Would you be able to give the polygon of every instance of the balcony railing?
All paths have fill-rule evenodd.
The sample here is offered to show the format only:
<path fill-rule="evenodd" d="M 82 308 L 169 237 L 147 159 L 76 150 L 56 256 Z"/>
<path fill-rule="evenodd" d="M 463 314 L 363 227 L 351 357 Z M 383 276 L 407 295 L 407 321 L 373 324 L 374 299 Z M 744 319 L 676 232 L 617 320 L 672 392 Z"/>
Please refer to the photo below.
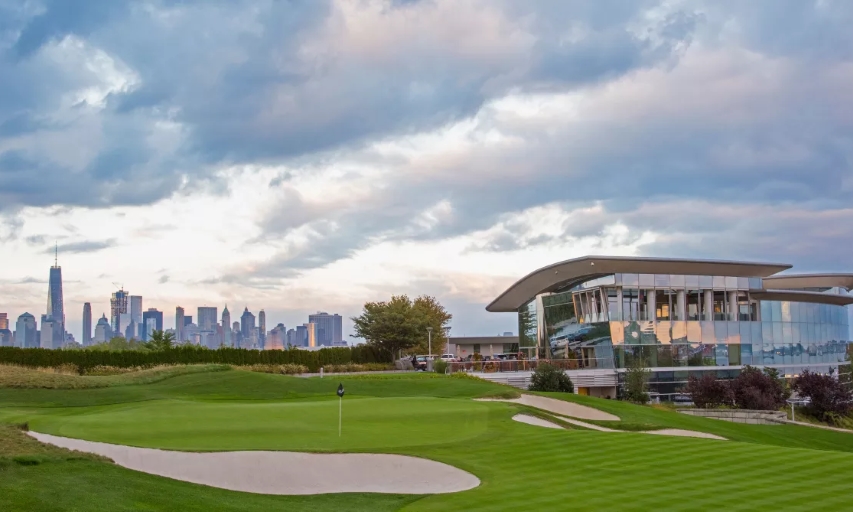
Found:
<path fill-rule="evenodd" d="M 613 358 L 580 358 L 576 359 L 531 359 L 449 362 L 445 373 L 468 372 L 497 373 L 534 371 L 541 364 L 549 364 L 565 370 L 614 369 Z"/>

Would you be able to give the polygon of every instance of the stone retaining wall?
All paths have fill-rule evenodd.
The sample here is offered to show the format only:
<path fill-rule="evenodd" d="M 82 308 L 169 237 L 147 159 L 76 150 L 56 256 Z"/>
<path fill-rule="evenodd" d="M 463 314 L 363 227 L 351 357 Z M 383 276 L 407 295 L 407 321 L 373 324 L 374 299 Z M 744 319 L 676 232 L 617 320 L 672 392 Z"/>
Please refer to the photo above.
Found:
<path fill-rule="evenodd" d="M 737 423 L 756 424 L 779 424 L 787 422 L 787 413 L 780 411 L 737 410 L 729 409 L 687 409 L 678 411 L 681 413 L 691 415 L 723 420 Z"/>

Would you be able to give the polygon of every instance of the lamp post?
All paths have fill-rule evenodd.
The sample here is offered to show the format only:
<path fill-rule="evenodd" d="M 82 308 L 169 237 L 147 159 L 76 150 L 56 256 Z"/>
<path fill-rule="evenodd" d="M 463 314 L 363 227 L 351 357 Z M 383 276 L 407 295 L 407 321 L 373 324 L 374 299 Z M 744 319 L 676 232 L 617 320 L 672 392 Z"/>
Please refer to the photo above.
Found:
<path fill-rule="evenodd" d="M 430 326 L 431 327 L 427 327 L 428 335 L 428 350 L 427 363 L 428 371 L 432 371 L 433 362 L 432 360 L 431 341 L 431 337 L 432 327 Z"/>

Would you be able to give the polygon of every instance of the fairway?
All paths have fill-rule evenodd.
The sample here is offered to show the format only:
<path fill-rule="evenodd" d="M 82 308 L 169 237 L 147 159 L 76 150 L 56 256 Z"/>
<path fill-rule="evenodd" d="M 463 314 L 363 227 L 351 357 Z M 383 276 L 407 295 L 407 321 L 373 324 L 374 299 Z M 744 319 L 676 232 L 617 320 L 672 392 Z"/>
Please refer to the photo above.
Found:
<path fill-rule="evenodd" d="M 480 487 L 452 494 L 417 496 L 366 494 L 299 496 L 267 496 L 219 490 L 133 472 L 99 461 L 50 461 L 34 466 L 8 465 L 0 479 L 0 509 L 25 510 L 60 501 L 54 510 L 134 510 L 140 508 L 198 510 L 639 510 L 848 510 L 847 484 L 853 477 L 852 435 L 793 426 L 741 425 L 682 415 L 659 409 L 572 395 L 548 395 L 598 408 L 620 417 L 611 427 L 684 428 L 723 435 L 727 441 L 653 436 L 637 433 L 550 429 L 512 421 L 514 414 L 533 412 L 519 404 L 476 401 L 472 398 L 513 395 L 513 389 L 465 378 L 414 376 L 341 378 L 348 391 L 344 401 L 344 431 L 337 437 L 337 401 L 333 392 L 339 380 L 305 379 L 231 371 L 179 375 L 157 383 L 109 388 L 73 390 L 4 389 L 0 394 L 0 422 L 28 422 L 33 430 L 62 436 L 137 446 L 192 451 L 268 450 L 393 453 L 432 459 L 471 473 L 481 480 Z"/>

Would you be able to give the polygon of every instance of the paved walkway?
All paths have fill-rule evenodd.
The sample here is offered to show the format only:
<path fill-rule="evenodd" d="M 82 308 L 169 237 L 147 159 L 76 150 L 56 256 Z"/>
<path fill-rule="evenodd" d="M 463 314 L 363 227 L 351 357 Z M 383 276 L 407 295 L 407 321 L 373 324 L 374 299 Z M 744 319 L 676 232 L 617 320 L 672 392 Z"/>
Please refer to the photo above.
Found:
<path fill-rule="evenodd" d="M 834 431 L 846 433 L 853 433 L 853 430 L 827 426 L 828 425 L 821 425 L 804 422 L 785 420 L 784 423 L 796 425 L 816 428 Z"/>
<path fill-rule="evenodd" d="M 29 432 L 31 436 L 42 442 L 74 450 L 98 454 L 112 459 L 116 464 L 130 469 L 174 479 L 231 490 L 263 494 L 286 495 L 303 495 L 333 493 L 358 493 L 430 494 L 459 492 L 477 487 L 481 482 L 474 475 L 449 465 L 426 459 L 398 455 L 376 454 L 327 454 L 267 451 L 221 452 L 186 452 L 141 448 L 87 441 Z"/>

